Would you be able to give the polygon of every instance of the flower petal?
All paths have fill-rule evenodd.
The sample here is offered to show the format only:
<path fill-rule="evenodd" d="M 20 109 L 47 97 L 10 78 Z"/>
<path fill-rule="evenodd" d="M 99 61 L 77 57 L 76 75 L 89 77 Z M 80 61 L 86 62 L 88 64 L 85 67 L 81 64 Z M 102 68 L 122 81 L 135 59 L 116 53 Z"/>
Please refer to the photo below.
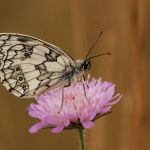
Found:
<path fill-rule="evenodd" d="M 63 131 L 64 127 L 65 126 L 58 126 L 54 128 L 50 131 L 53 133 L 59 133 Z"/>
<path fill-rule="evenodd" d="M 46 126 L 45 125 L 43 122 L 39 122 L 41 123 L 38 123 L 32 126 L 29 130 L 29 132 L 33 134 L 33 133 L 37 133 L 36 132 Z"/>
<path fill-rule="evenodd" d="M 86 128 L 92 128 L 94 126 L 94 122 L 93 121 L 90 121 L 86 122 L 82 122 L 83 127 Z"/>

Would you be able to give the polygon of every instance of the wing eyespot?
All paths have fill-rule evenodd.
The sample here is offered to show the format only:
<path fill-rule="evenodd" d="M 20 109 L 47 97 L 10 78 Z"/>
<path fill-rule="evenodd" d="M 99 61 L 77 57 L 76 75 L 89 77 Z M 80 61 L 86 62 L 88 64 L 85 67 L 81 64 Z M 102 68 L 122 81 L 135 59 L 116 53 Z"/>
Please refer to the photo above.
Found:
<path fill-rule="evenodd" d="M 15 71 L 17 72 L 21 71 L 21 66 L 16 66 Z"/>
<path fill-rule="evenodd" d="M 29 88 L 28 84 L 24 83 L 22 86 L 22 88 L 26 93 L 29 89 Z"/>
<path fill-rule="evenodd" d="M 25 57 L 29 57 L 31 54 L 27 52 L 25 53 L 24 54 Z"/>
<path fill-rule="evenodd" d="M 25 80 L 23 75 L 19 75 L 17 76 L 17 80 L 19 83 L 23 83 Z"/>
<path fill-rule="evenodd" d="M 33 50 L 33 46 L 31 46 L 25 45 L 25 51 L 30 52 L 34 51 Z"/>

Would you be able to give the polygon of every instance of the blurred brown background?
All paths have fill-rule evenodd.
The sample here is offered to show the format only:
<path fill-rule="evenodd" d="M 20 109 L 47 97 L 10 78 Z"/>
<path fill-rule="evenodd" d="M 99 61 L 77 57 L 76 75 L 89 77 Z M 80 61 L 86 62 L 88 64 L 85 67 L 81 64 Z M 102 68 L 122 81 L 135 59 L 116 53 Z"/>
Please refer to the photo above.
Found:
<path fill-rule="evenodd" d="M 95 59 L 92 64 L 91 75 L 97 77 L 101 76 L 104 80 L 113 81 L 116 85 L 116 90 L 124 95 L 123 100 L 117 105 L 113 107 L 113 113 L 98 120 L 96 123 L 95 127 L 86 131 L 86 146 L 87 150 L 150 150 L 150 114 L 149 116 L 150 101 L 149 96 L 150 82 L 149 78 L 150 74 L 149 65 L 150 67 L 150 50 L 150 4 L 149 0 L 64 0 L 0 0 L 0 32 L 13 32 L 31 35 L 37 37 L 54 44 L 64 49 L 75 58 L 83 58 L 86 54 L 89 48 L 95 39 L 100 29 L 104 31 L 103 35 L 92 52 L 93 55 L 108 51 L 112 53 L 112 56 L 107 56 Z M 28 128 L 33 125 L 36 121 L 28 116 L 26 108 L 31 102 L 33 100 L 23 100 L 23 101 L 7 92 L 1 84 L 0 87 L 0 150 L 25 150 L 29 149 L 34 150 L 75 150 L 79 149 L 78 142 L 78 135 L 77 131 L 66 131 L 60 134 L 53 134 L 48 131 L 44 130 L 33 135 L 29 135 Z"/>

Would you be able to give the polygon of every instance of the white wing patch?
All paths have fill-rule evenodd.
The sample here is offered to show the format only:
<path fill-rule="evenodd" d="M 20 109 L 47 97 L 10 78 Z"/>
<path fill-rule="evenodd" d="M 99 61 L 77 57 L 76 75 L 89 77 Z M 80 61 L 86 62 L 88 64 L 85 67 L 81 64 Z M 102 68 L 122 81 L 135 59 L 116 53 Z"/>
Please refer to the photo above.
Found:
<path fill-rule="evenodd" d="M 64 84 L 62 80 L 63 73 L 66 68 L 66 66 L 75 66 L 74 60 L 63 51 L 59 48 L 55 46 L 35 38 L 23 35 L 15 34 L 0 34 L 0 76 L 2 84 L 13 94 L 19 97 L 33 97 L 34 95 L 44 91 L 49 88 L 52 88 L 60 86 L 62 84 Z"/>

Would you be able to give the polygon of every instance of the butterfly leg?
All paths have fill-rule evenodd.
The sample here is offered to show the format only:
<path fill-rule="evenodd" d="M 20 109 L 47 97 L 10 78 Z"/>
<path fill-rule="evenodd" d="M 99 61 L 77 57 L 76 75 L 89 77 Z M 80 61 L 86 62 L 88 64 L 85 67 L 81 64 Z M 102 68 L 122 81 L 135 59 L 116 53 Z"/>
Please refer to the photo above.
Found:
<path fill-rule="evenodd" d="M 84 92 L 87 102 L 88 100 L 86 92 L 86 89 L 84 84 L 82 81 L 86 81 L 85 80 L 85 76 L 83 74 L 82 78 L 83 76 L 83 79 L 81 82 L 83 87 Z"/>
<path fill-rule="evenodd" d="M 63 106 L 64 100 L 64 87 L 62 87 L 62 98 L 60 110 L 57 112 L 60 113 L 61 111 Z"/>
<path fill-rule="evenodd" d="M 65 85 L 62 89 L 62 97 L 61 108 L 59 112 L 59 114 L 62 109 L 64 101 L 64 89 L 65 87 L 69 87 L 71 84 L 70 80 L 67 85 Z"/>
<path fill-rule="evenodd" d="M 62 98 L 61 107 L 61 111 L 63 106 L 64 100 L 64 86 L 62 89 Z"/>

